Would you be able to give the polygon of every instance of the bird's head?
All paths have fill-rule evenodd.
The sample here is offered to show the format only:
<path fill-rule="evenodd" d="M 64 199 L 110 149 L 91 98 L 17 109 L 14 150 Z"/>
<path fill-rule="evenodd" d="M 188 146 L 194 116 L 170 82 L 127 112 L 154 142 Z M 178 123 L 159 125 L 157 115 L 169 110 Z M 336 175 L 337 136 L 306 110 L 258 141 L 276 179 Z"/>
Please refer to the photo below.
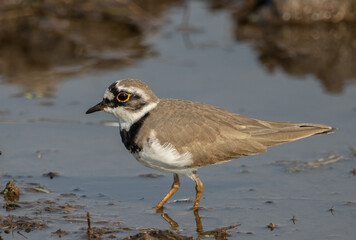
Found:
<path fill-rule="evenodd" d="M 125 79 L 123 80 L 119 80 L 115 82 L 109 86 L 105 93 L 102 101 L 94 106 L 87 110 L 86 114 L 88 114 L 99 111 L 104 111 L 112 114 L 118 118 L 120 123 L 121 128 L 127 129 L 128 128 L 156 106 L 160 100 L 145 83 L 140 80 L 136 79 Z"/>

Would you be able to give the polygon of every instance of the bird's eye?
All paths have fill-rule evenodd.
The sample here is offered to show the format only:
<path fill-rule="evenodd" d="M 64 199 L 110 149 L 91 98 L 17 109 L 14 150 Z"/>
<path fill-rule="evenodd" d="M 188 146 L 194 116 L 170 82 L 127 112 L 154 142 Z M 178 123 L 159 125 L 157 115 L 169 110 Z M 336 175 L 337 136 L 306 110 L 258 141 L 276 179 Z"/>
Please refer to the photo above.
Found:
<path fill-rule="evenodd" d="M 122 92 L 118 94 L 117 97 L 116 97 L 119 102 L 125 102 L 129 100 L 130 96 L 130 94 L 128 93 Z"/>

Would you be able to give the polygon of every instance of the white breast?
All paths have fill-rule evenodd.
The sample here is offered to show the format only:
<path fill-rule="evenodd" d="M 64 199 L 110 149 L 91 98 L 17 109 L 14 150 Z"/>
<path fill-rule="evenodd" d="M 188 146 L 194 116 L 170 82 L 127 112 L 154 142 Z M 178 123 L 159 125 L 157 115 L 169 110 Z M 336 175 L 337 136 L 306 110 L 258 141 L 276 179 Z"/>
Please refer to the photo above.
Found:
<path fill-rule="evenodd" d="M 165 143 L 162 145 L 156 137 L 155 131 L 152 131 L 148 140 L 149 141 L 144 142 L 143 145 L 142 151 L 134 154 L 135 158 L 141 163 L 146 166 L 157 170 L 169 172 L 173 172 L 179 174 L 184 174 L 190 177 L 195 168 L 187 168 L 192 162 L 192 157 L 191 153 L 187 152 L 180 154 L 173 145 L 169 143 Z"/>

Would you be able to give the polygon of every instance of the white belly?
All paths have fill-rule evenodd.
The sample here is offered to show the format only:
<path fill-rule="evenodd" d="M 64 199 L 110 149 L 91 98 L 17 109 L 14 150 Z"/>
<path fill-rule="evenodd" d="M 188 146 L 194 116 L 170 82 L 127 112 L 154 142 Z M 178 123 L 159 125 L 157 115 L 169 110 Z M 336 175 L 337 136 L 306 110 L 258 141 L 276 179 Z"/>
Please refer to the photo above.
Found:
<path fill-rule="evenodd" d="M 172 144 L 166 143 L 162 145 L 156 137 L 155 131 L 152 131 L 149 140 L 143 144 L 142 151 L 133 154 L 136 159 L 142 164 L 146 166 L 160 171 L 171 172 L 191 176 L 192 172 L 196 170 L 196 168 L 191 168 L 186 166 L 191 165 L 193 161 L 191 153 L 187 152 L 180 154 Z"/>

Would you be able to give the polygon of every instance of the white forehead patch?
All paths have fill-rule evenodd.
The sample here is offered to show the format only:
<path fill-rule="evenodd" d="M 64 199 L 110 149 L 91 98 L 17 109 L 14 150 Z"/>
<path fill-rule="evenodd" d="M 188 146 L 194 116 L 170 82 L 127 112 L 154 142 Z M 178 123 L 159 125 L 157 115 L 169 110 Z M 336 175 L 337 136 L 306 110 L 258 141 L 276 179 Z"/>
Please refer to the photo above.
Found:
<path fill-rule="evenodd" d="M 110 100 L 110 101 L 114 99 L 115 97 L 112 92 L 111 92 L 108 90 L 107 89 L 104 95 L 104 99 L 106 99 Z"/>

